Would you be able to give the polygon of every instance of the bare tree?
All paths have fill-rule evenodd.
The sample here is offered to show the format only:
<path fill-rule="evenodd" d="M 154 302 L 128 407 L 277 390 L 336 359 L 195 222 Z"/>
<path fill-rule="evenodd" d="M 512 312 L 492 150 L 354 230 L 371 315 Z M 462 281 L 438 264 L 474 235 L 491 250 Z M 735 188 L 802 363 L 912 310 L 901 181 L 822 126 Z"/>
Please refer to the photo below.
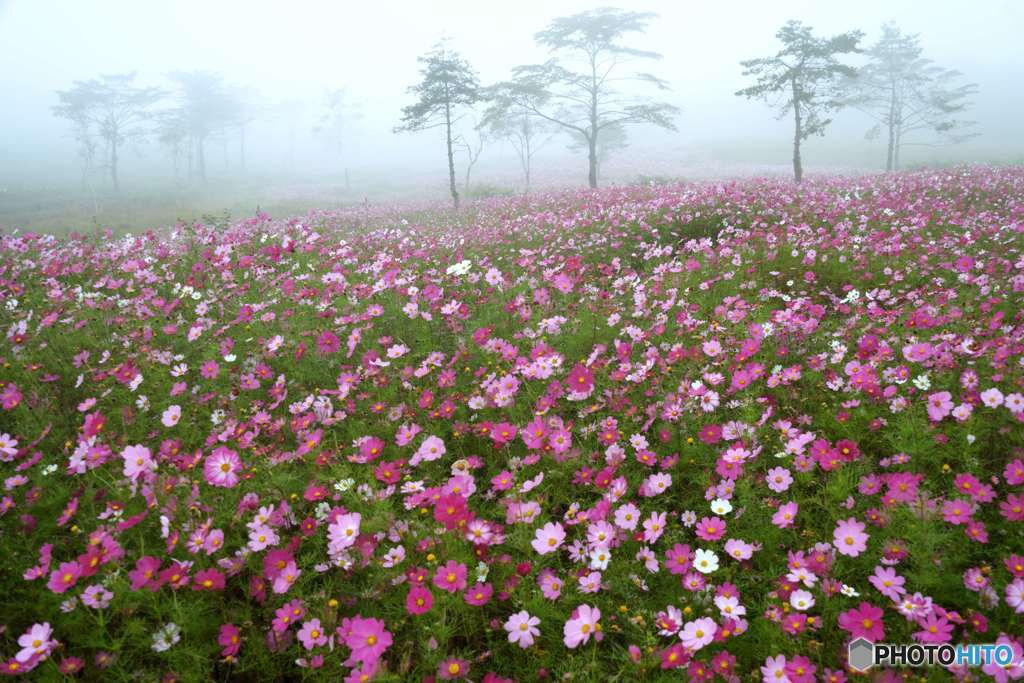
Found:
<path fill-rule="evenodd" d="M 737 96 L 769 101 L 778 106 L 779 119 L 792 111 L 794 119 L 793 150 L 793 166 L 795 182 L 801 182 L 803 175 L 801 152 L 801 142 L 813 135 L 823 135 L 831 120 L 826 114 L 842 107 L 844 103 L 838 84 L 843 77 L 850 77 L 856 72 L 853 68 L 838 61 L 837 55 L 859 52 L 857 44 L 864 33 L 854 31 L 827 38 L 814 37 L 811 28 L 798 21 L 788 21 L 775 35 L 783 43 L 783 47 L 775 56 L 742 61 L 743 76 L 754 76 L 755 84 L 736 92 Z"/>
<path fill-rule="evenodd" d="M 488 140 L 486 132 L 482 130 L 479 126 L 474 125 L 471 133 L 464 133 L 459 135 L 456 139 L 456 145 L 462 148 L 466 155 L 466 167 L 464 175 L 463 191 L 463 195 L 468 197 L 470 190 L 470 181 L 473 168 L 479 159 Z"/>
<path fill-rule="evenodd" d="M 91 138 L 92 130 L 106 142 L 110 175 L 115 192 L 120 189 L 119 168 L 119 151 L 121 146 L 130 140 L 139 140 L 149 132 L 142 124 L 151 118 L 150 107 L 164 96 L 164 92 L 156 88 L 134 86 L 135 72 L 130 73 L 105 75 L 86 81 L 76 81 L 70 90 L 57 92 L 60 103 L 53 108 L 53 113 L 72 122 L 87 151 L 90 167 L 95 154 L 95 149 Z"/>
<path fill-rule="evenodd" d="M 524 176 L 525 192 L 529 193 L 531 185 L 532 160 L 535 154 L 550 141 L 553 124 L 535 114 L 529 109 L 501 96 L 499 92 L 491 90 L 489 94 L 490 104 L 485 112 L 481 127 L 487 130 L 490 137 L 504 140 L 510 143 L 518 156 Z"/>
<path fill-rule="evenodd" d="M 882 36 L 876 44 L 865 52 L 871 60 L 843 83 L 848 93 L 846 103 L 866 113 L 878 123 L 867 132 L 870 140 L 885 132 L 887 136 L 886 171 L 899 169 L 901 148 L 907 145 L 957 144 L 977 135 L 968 130 L 973 122 L 955 118 L 970 106 L 969 98 L 979 90 L 975 84 L 953 85 L 962 74 L 956 71 L 941 68 L 923 57 L 918 34 L 904 34 L 893 23 L 882 26 Z M 929 140 L 907 139 L 917 132 L 930 134 Z"/>
<path fill-rule="evenodd" d="M 645 72 L 622 73 L 622 67 L 637 59 L 661 59 L 659 53 L 629 47 L 620 43 L 623 36 L 644 31 L 655 14 L 632 12 L 611 8 L 600 8 L 556 19 L 544 30 L 535 35 L 536 42 L 556 55 L 543 64 L 515 67 L 512 81 L 497 86 L 501 97 L 572 133 L 582 136 L 587 143 L 590 188 L 598 187 L 598 148 L 601 136 L 611 127 L 647 123 L 671 130 L 676 130 L 673 120 L 679 109 L 672 105 L 622 93 L 618 86 L 629 82 L 650 84 L 659 90 L 669 89 L 665 81 Z"/>

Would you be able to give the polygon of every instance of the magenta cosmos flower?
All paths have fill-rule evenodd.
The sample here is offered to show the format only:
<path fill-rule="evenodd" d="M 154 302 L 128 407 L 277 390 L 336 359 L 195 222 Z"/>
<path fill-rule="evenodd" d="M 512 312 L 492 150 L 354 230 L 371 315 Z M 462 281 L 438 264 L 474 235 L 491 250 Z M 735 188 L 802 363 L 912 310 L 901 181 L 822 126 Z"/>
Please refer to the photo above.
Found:
<path fill-rule="evenodd" d="M 882 621 L 883 613 L 882 609 L 863 601 L 858 607 L 840 614 L 838 621 L 840 627 L 850 633 L 852 639 L 863 637 L 874 642 L 882 642 L 885 636 L 884 626 Z"/>
<path fill-rule="evenodd" d="M 392 643 L 392 636 L 385 628 L 385 623 L 379 619 L 355 617 L 348 623 L 348 632 L 345 640 L 346 644 L 351 650 L 350 658 L 345 662 L 346 667 L 357 663 L 364 667 L 376 662 Z"/>

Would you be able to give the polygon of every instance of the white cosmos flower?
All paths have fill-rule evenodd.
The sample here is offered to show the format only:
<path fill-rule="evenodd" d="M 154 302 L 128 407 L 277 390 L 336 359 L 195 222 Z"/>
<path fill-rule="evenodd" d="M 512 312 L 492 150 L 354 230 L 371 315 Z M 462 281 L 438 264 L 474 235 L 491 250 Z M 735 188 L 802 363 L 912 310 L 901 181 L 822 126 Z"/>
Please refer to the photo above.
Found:
<path fill-rule="evenodd" d="M 711 511 L 718 515 L 723 515 L 727 514 L 733 510 L 733 507 L 729 501 L 725 499 L 717 498 L 710 503 Z"/>
<path fill-rule="evenodd" d="M 470 271 L 472 264 L 470 260 L 466 259 L 450 266 L 446 270 L 446 274 L 451 275 L 465 275 Z"/>
<path fill-rule="evenodd" d="M 702 573 L 707 574 L 714 573 L 719 567 L 719 558 L 714 551 L 699 549 L 695 553 L 695 557 L 693 563 L 694 568 Z"/>

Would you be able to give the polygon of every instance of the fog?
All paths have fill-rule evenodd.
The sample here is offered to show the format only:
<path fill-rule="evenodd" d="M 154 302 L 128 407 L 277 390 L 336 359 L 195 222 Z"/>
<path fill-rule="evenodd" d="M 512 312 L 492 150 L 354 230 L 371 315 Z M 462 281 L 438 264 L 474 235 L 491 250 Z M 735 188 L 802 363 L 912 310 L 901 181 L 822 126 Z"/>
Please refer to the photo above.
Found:
<path fill-rule="evenodd" d="M 85 183 L 70 122 L 53 115 L 57 91 L 104 74 L 137 72 L 135 85 L 175 91 L 168 74 L 201 70 L 219 73 L 226 83 L 258 92 L 261 103 L 246 130 L 244 170 L 237 130 L 217 133 L 206 142 L 206 182 L 187 178 L 153 134 L 124 143 L 119 159 L 122 192 L 156 192 L 207 185 L 246 185 L 254 203 L 270 204 L 288 194 L 315 200 L 321 187 L 332 202 L 400 200 L 410 196 L 445 199 L 449 174 L 442 130 L 393 133 L 412 97 L 406 89 L 420 80 L 419 58 L 443 36 L 478 73 L 481 86 L 507 80 L 516 65 L 544 62 L 550 54 L 532 38 L 555 18 L 595 8 L 599 4 L 574 0 L 522 0 L 512 3 L 454 1 L 327 2 L 72 0 L 0 0 L 0 87 L 5 96 L 0 137 L 0 227 L 15 221 L 10 199 L 23 192 L 110 193 L 101 174 Z M 1024 22 L 1024 3 L 1007 0 L 944 1 L 874 0 L 838 3 L 815 0 L 775 0 L 771 2 L 619 0 L 617 8 L 657 13 L 645 32 L 626 35 L 623 44 L 663 54 L 662 59 L 637 66 L 666 80 L 670 89 L 652 95 L 679 108 L 675 132 L 646 124 L 628 128 L 628 146 L 602 162 L 601 183 L 632 181 L 642 176 L 700 177 L 789 172 L 793 123 L 764 102 L 737 97 L 736 91 L 750 84 L 738 62 L 775 53 L 780 47 L 775 32 L 789 19 L 801 20 L 822 37 L 860 28 L 864 47 L 878 40 L 881 24 L 892 21 L 906 33 L 919 34 L 923 55 L 979 87 L 963 117 L 974 121 L 973 137 L 959 144 L 907 147 L 902 165 L 967 162 L 1020 163 L 1024 158 L 1024 57 L 1019 34 Z M 886 140 L 864 138 L 874 122 L 860 110 L 839 110 L 823 137 L 812 136 L 803 146 L 807 172 L 861 172 L 885 169 Z M 569 138 L 561 133 L 544 145 L 533 160 L 536 186 L 587 185 L 587 153 L 568 149 Z M 507 143 L 492 141 L 485 146 L 473 171 L 473 183 L 509 189 L 521 186 L 519 159 Z M 342 88 L 360 116 L 347 118 L 340 148 L 314 131 L 327 91 Z M 457 130 L 468 136 L 479 113 L 463 115 Z M 151 107 L 155 112 L 175 104 L 171 94 Z M 460 150 L 455 158 L 461 184 L 466 160 Z M 856 67 L 865 57 L 854 54 L 842 60 Z"/>

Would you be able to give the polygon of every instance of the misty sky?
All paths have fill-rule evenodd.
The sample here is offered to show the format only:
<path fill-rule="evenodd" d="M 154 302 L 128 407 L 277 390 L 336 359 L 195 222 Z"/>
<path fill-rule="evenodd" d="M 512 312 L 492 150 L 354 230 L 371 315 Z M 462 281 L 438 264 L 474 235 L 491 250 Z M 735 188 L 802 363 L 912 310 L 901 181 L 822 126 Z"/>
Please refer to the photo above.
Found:
<path fill-rule="evenodd" d="M 742 2 L 691 0 L 602 3 L 573 0 L 358 2 L 179 0 L 164 2 L 140 0 L 0 0 L 0 86 L 5 95 L 0 138 L 0 177 L 7 182 L 65 168 L 73 175 L 76 161 L 66 122 L 52 118 L 53 91 L 102 73 L 138 71 L 141 82 L 170 87 L 163 75 L 174 70 L 208 69 L 222 72 L 229 81 L 250 85 L 272 100 L 303 100 L 313 105 L 306 116 L 314 118 L 325 88 L 345 85 L 363 104 L 365 117 L 359 126 L 358 163 L 380 166 L 429 165 L 439 151 L 431 134 L 391 135 L 408 98 L 404 90 L 418 78 L 417 59 L 444 33 L 487 83 L 507 78 L 513 65 L 543 60 L 545 53 L 534 45 L 532 36 L 553 18 L 606 4 L 659 14 L 645 36 L 634 36 L 630 43 L 665 54 L 662 62 L 643 67 L 668 80 L 673 90 L 664 97 L 682 109 L 678 133 L 637 132 L 630 150 L 635 165 L 648 149 L 698 159 L 728 148 L 734 161 L 744 146 L 779 149 L 781 165 L 787 163 L 788 122 L 776 122 L 767 106 L 733 96 L 744 83 L 738 61 L 775 52 L 775 32 L 787 19 L 801 19 L 821 34 L 863 29 L 871 45 L 882 22 L 893 20 L 906 31 L 920 33 L 925 55 L 945 67 L 956 68 L 981 87 L 970 117 L 978 121 L 982 137 L 961 149 L 943 151 L 946 157 L 978 155 L 1007 160 L 1024 159 L 1024 95 L 1024 54 L 1019 33 L 1024 25 L 1024 3 L 1011 0 L 861 0 L 846 2 L 783 0 Z M 851 163 L 842 146 L 862 147 L 863 133 L 873 123 L 856 112 L 843 112 L 825 140 L 809 145 L 807 164 Z M 271 164 L 282 135 L 267 128 L 264 161 Z M 162 153 L 155 146 L 134 156 L 157 165 Z M 302 149 L 315 151 L 316 143 L 304 124 Z M 564 156 L 564 142 L 551 146 Z"/>

